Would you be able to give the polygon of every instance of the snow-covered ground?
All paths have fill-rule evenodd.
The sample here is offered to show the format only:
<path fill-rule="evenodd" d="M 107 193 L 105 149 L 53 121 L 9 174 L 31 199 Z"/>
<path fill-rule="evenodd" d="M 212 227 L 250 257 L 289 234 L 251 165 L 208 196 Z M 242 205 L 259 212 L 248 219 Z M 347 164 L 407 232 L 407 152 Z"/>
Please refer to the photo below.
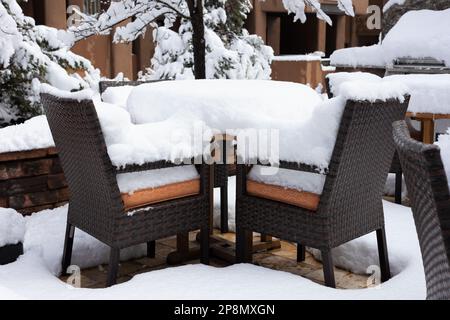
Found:
<path fill-rule="evenodd" d="M 425 299 L 425 283 L 422 262 L 412 214 L 409 208 L 384 202 L 389 253 L 393 279 L 375 288 L 353 290 L 331 289 L 296 275 L 247 264 L 239 264 L 224 268 L 217 268 L 198 264 L 169 268 L 138 275 L 128 282 L 104 289 L 86 289 L 74 288 L 56 278 L 60 270 L 67 207 L 43 211 L 25 219 L 26 227 L 24 244 L 25 252 L 16 262 L 0 267 L 0 299 L 199 299 Z M 334 257 L 336 265 L 358 273 L 366 273 L 378 264 L 378 258 L 375 234 L 369 234 L 346 244 L 334 250 Z M 76 230 L 72 262 L 83 268 L 108 262 L 109 248 L 83 232 Z M 126 259 L 145 255 L 145 246 L 141 245 L 123 251 L 121 257 Z M 234 196 L 230 195 L 230 220 L 234 222 Z"/>

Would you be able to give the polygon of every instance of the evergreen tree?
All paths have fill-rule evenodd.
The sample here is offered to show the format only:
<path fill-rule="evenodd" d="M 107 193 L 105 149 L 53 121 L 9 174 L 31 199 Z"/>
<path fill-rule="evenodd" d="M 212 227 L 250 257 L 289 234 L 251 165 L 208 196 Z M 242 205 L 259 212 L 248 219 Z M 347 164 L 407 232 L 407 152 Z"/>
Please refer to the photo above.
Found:
<path fill-rule="evenodd" d="M 0 126 L 22 121 L 43 112 L 40 102 L 39 91 L 41 82 L 47 82 L 63 90 L 78 90 L 89 86 L 89 79 L 96 78 L 99 74 L 92 66 L 89 61 L 70 52 L 65 44 L 58 38 L 59 33 L 56 29 L 43 26 L 36 26 L 33 19 L 24 15 L 16 0 L 0 0 L 0 85 L 2 89 L 0 93 Z M 74 71 L 85 70 L 89 72 L 88 78 L 83 79 Z"/>
<path fill-rule="evenodd" d="M 204 21 L 205 25 L 205 40 L 206 50 L 205 54 L 206 78 L 237 79 L 269 79 L 271 73 L 270 64 L 273 54 L 273 50 L 264 44 L 263 40 L 258 36 L 249 34 L 243 27 L 246 17 L 251 8 L 251 4 L 247 1 L 227 0 L 206 0 L 205 5 Z M 156 46 L 151 68 L 140 79 L 185 79 L 194 77 L 193 69 L 194 65 L 192 39 L 192 30 L 189 19 L 181 19 L 180 26 L 177 31 L 162 27 L 157 28 L 154 32 L 154 38 Z"/>

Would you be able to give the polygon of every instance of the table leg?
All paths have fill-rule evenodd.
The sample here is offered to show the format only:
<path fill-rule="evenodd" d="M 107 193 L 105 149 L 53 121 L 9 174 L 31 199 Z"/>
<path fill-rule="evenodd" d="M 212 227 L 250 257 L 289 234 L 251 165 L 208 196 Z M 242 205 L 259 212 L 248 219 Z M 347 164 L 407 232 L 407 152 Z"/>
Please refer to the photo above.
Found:
<path fill-rule="evenodd" d="M 433 144 L 434 142 L 434 120 L 432 119 L 422 119 L 421 122 L 422 142 L 426 144 Z"/>

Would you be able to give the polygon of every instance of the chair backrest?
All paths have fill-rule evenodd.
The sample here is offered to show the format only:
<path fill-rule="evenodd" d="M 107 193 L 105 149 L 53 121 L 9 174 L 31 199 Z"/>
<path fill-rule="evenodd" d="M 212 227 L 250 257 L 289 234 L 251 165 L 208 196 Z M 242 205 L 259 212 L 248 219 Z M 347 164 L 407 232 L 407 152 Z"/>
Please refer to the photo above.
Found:
<path fill-rule="evenodd" d="M 377 101 L 373 102 L 348 100 L 343 115 L 329 167 L 329 172 L 327 176 L 318 211 L 331 216 L 334 221 L 332 225 L 351 232 L 333 232 L 335 238 L 330 241 L 338 245 L 362 235 L 383 225 L 382 198 L 385 183 L 394 153 L 394 146 L 392 136 L 392 122 L 404 119 L 409 101 L 409 95 L 403 103 L 398 100 Z"/>
<path fill-rule="evenodd" d="M 164 81 L 168 81 L 166 80 L 157 80 L 137 81 L 119 81 L 109 80 L 107 81 L 100 81 L 99 84 L 99 90 L 100 94 L 101 94 L 105 92 L 107 88 L 114 87 L 127 86 L 137 86 L 142 84 L 149 83 Z"/>
<path fill-rule="evenodd" d="M 421 143 L 411 138 L 405 122 L 399 121 L 394 123 L 393 133 L 395 145 L 399 154 L 415 222 L 422 255 L 425 273 L 428 299 L 450 299 L 450 267 L 449 263 L 450 255 L 450 197 L 447 179 L 441 159 L 439 146 Z"/>
<path fill-rule="evenodd" d="M 106 234 L 102 235 L 96 234 L 99 228 L 94 228 L 93 225 L 104 225 L 106 230 L 112 228 L 113 220 L 111 216 L 123 214 L 123 206 L 117 184 L 115 169 L 110 160 L 97 114 L 92 100 L 77 100 L 57 97 L 46 93 L 40 96 L 55 143 L 71 195 L 70 210 L 70 215 L 78 215 L 81 221 L 86 220 L 86 225 L 82 226 L 85 231 L 94 233 L 101 240 L 106 240 L 110 235 Z M 89 216 L 89 219 L 83 217 Z"/>

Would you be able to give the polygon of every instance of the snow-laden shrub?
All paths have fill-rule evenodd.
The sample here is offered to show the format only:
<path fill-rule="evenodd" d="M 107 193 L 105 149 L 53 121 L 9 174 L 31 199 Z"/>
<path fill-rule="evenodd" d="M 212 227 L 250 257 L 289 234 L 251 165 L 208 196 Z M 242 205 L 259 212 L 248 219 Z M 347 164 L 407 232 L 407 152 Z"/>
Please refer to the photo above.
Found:
<path fill-rule="evenodd" d="M 42 107 L 40 103 L 39 91 L 40 83 L 45 82 L 64 90 L 73 91 L 89 87 L 99 79 L 99 71 L 94 69 L 89 60 L 72 53 L 60 38 L 62 34 L 58 30 L 45 26 L 36 26 L 33 19 L 24 15 L 16 0 L 0 0 L 0 85 L 2 89 L 0 93 L 0 126 L 30 118 L 42 113 Z M 77 72 L 85 71 L 87 75 L 83 79 Z"/>
<path fill-rule="evenodd" d="M 263 41 L 259 36 L 250 34 L 242 27 L 243 23 L 239 24 L 240 19 L 234 15 L 238 14 L 241 18 L 246 15 L 250 9 L 250 4 L 244 7 L 245 1 L 241 2 L 241 10 L 236 11 L 236 7 L 225 7 L 225 3 L 221 1 L 213 1 L 210 7 L 206 7 L 207 12 L 204 16 L 205 26 L 205 42 L 206 46 L 205 59 L 206 78 L 217 79 L 269 79 L 271 72 L 270 64 L 273 56 L 273 51 L 271 47 L 265 45 Z M 177 32 L 163 26 L 154 29 L 155 53 L 151 61 L 153 67 L 139 77 L 143 79 L 189 79 L 194 78 L 193 68 L 194 64 L 194 59 L 192 41 L 192 29 L 190 21 L 183 18 Z M 230 8 L 228 12 L 225 8 Z"/>

